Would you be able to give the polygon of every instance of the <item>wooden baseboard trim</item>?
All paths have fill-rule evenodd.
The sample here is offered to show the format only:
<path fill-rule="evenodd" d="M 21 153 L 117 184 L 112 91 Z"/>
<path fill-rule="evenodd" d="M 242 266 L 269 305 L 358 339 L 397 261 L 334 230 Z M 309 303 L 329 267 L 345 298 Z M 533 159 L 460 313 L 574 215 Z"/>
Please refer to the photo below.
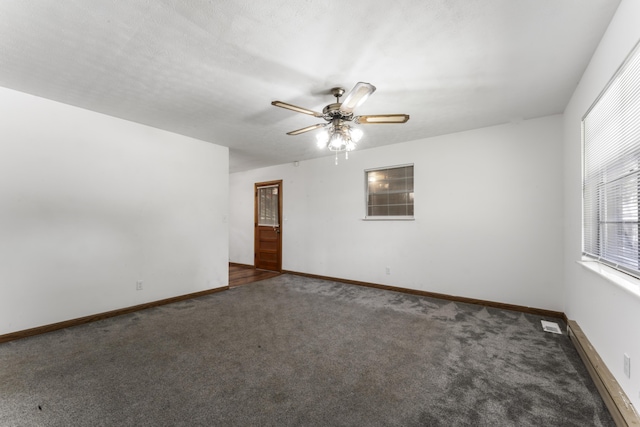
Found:
<path fill-rule="evenodd" d="M 246 264 L 241 263 L 229 262 L 229 266 L 231 267 L 235 267 L 250 268 L 255 269 L 255 267 L 254 265 Z"/>
<path fill-rule="evenodd" d="M 601 359 L 577 323 L 572 320 L 567 321 L 568 329 L 568 334 L 593 380 L 601 396 L 613 418 L 617 426 L 622 426 L 626 427 L 631 426 L 636 427 L 640 426 L 640 417 L 625 393 Z"/>
<path fill-rule="evenodd" d="M 82 317 L 28 329 L 7 334 L 0 335 L 0 343 L 6 342 L 50 332 L 61 329 L 84 324 L 142 310 L 172 303 L 212 294 L 229 289 L 229 286 L 224 286 L 219 288 L 196 292 L 188 294 L 146 303 L 124 308 Z"/>
<path fill-rule="evenodd" d="M 565 313 L 549 310 L 522 306 L 477 299 L 456 296 L 393 286 L 372 283 L 331 277 L 292 271 L 284 270 L 281 273 L 338 282 L 393 291 L 410 294 L 435 298 L 465 303 L 481 305 L 508 310 L 528 313 L 553 318 L 566 319 Z"/>

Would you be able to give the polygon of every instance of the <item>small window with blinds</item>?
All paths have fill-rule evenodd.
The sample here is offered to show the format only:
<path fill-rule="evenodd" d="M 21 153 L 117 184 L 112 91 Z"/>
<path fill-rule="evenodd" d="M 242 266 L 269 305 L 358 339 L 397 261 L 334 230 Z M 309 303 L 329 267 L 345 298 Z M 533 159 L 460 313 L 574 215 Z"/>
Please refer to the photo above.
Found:
<path fill-rule="evenodd" d="M 637 45 L 584 117 L 582 122 L 584 151 L 583 180 L 583 254 L 634 276 L 640 277 L 639 223 L 640 197 L 640 50 Z"/>
<path fill-rule="evenodd" d="M 365 170 L 366 197 L 366 219 L 412 219 L 414 215 L 414 165 L 405 165 L 393 167 Z"/>

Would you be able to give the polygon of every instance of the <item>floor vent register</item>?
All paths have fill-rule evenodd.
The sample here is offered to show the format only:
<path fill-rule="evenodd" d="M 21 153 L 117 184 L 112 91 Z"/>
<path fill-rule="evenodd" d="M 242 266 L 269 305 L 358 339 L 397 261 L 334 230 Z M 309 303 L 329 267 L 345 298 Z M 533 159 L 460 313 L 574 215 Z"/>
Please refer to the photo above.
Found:
<path fill-rule="evenodd" d="M 541 323 L 542 323 L 542 327 L 545 332 L 549 332 L 557 334 L 562 334 L 562 332 L 558 324 L 554 322 L 551 322 L 542 320 Z"/>

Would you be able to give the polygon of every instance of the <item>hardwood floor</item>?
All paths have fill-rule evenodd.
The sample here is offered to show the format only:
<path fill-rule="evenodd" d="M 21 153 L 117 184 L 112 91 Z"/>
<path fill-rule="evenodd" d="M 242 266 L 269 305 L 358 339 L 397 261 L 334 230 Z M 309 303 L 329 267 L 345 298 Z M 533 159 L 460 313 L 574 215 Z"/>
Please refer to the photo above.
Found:
<path fill-rule="evenodd" d="M 256 269 L 252 266 L 230 263 L 229 266 L 229 288 L 234 287 L 270 278 L 275 277 L 282 274 L 278 272 Z"/>

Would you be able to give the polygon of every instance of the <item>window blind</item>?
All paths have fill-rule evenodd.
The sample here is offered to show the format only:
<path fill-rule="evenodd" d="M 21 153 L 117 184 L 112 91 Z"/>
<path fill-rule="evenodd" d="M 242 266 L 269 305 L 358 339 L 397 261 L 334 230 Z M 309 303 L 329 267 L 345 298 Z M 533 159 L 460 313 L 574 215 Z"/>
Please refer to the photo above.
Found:
<path fill-rule="evenodd" d="M 637 44 L 631 53 L 585 116 L 582 123 L 584 150 L 583 185 L 583 254 L 589 256 L 640 278 L 639 224 L 640 194 L 640 51 Z"/>

